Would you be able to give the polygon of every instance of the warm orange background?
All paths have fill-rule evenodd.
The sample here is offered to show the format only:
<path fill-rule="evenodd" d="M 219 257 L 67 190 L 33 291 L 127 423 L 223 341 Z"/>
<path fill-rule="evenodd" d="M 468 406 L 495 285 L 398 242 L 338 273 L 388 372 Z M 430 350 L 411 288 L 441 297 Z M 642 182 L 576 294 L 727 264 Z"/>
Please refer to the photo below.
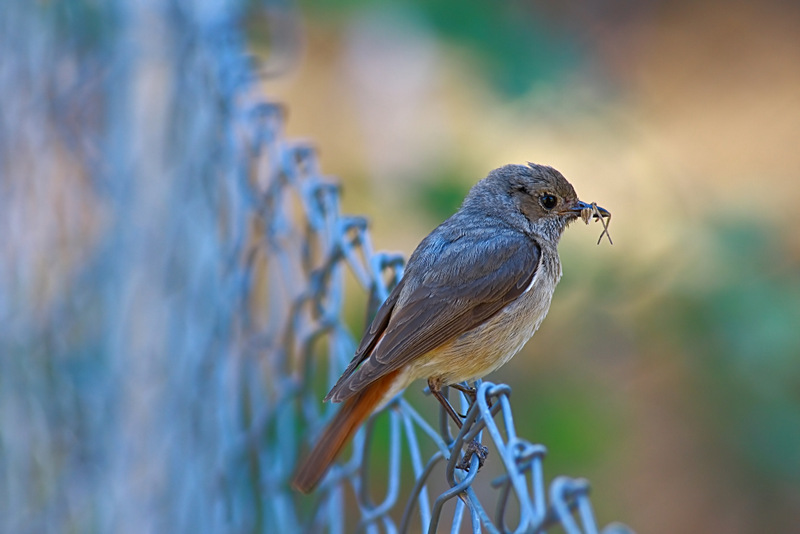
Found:
<path fill-rule="evenodd" d="M 796 231 L 800 199 L 800 10 L 785 2 L 612 2 L 571 2 L 568 10 L 556 2 L 464 3 L 453 0 L 381 2 L 307 2 L 302 12 L 301 39 L 281 51 L 267 47 L 263 26 L 254 20 L 251 33 L 254 51 L 282 66 L 282 75 L 264 80 L 265 93 L 288 106 L 290 136 L 311 138 L 321 153 L 323 169 L 343 181 L 345 211 L 369 216 L 375 247 L 409 254 L 420 239 L 453 210 L 471 185 L 499 164 L 530 161 L 553 165 L 569 178 L 584 201 L 595 201 L 612 211 L 612 245 L 594 246 L 601 227 L 574 224 L 561 243 L 564 276 L 547 321 L 524 351 L 489 379 L 511 383 L 519 434 L 549 447 L 545 473 L 589 477 L 600 523 L 618 518 L 640 532 L 790 532 L 800 526 L 800 232 Z M 356 331 L 364 314 L 354 297 L 349 313 Z"/>

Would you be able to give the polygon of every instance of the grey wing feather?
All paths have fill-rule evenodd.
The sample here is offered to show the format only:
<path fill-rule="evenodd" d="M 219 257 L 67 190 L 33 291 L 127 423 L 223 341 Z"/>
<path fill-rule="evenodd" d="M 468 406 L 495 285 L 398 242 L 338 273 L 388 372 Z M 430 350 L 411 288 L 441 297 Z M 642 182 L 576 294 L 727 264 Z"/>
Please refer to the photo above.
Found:
<path fill-rule="evenodd" d="M 383 376 L 483 323 L 525 292 L 536 273 L 541 254 L 539 244 L 520 234 L 511 238 L 506 236 L 466 243 L 467 247 L 459 247 L 463 254 L 469 253 L 471 262 L 458 262 L 464 269 L 428 267 L 428 273 L 421 275 L 423 280 L 415 289 L 397 287 L 381 309 L 387 308 L 378 325 L 378 315 L 360 345 L 356 357 L 326 398 L 338 402 L 345 400 Z M 444 253 L 435 263 L 452 262 Z M 410 262 L 405 276 L 412 275 L 414 265 Z M 402 295 L 404 288 L 408 295 Z"/>

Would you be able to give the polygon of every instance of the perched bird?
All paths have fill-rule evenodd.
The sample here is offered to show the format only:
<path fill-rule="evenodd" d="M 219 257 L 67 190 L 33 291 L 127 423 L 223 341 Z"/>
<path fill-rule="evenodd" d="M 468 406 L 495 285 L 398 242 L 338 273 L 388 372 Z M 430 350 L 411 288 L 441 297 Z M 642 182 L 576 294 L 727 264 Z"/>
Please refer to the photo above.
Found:
<path fill-rule="evenodd" d="M 417 379 L 426 378 L 431 392 L 460 426 L 460 418 L 440 391 L 442 387 L 480 378 L 502 366 L 529 340 L 546 316 L 554 290 L 563 272 L 556 246 L 565 227 L 582 216 L 587 222 L 591 214 L 600 219 L 611 216 L 607 210 L 580 201 L 570 183 L 556 170 L 546 165 L 504 165 L 473 186 L 458 211 L 434 230 L 419 245 L 409 259 L 404 276 L 383 303 L 363 337 L 351 362 L 324 400 L 343 404 L 293 478 L 292 485 L 302 492 L 311 492 L 361 423 Z"/>

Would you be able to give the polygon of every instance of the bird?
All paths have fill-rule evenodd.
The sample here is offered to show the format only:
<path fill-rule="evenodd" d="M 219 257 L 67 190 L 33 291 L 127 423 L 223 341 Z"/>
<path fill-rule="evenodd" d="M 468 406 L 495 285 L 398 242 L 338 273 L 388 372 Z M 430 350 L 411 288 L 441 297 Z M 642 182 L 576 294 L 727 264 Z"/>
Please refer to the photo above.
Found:
<path fill-rule="evenodd" d="M 564 229 L 579 218 L 610 218 L 609 210 L 580 201 L 573 187 L 560 172 L 549 166 L 530 163 L 526 165 L 511 164 L 495 169 L 471 188 L 459 209 L 422 240 L 409 259 L 404 274 L 377 311 L 356 350 L 355 355 L 324 400 L 342 404 L 295 473 L 290 485 L 305 494 L 314 490 L 334 460 L 363 422 L 416 380 L 426 379 L 430 391 L 460 427 L 460 416 L 451 406 L 440 389 L 480 379 L 508 362 L 535 333 L 548 312 L 554 291 L 563 273 L 557 246 Z"/>

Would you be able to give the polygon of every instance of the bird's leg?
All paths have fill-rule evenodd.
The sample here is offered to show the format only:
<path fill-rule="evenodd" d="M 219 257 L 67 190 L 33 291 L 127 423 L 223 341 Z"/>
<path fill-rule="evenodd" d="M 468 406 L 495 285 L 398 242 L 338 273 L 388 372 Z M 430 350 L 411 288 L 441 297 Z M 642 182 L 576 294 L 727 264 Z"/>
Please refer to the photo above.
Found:
<path fill-rule="evenodd" d="M 477 393 L 476 388 L 467 385 L 463 383 L 454 383 L 449 386 L 465 394 L 470 400 L 470 405 L 475 403 L 477 398 Z"/>
<path fill-rule="evenodd" d="M 457 468 L 467 471 L 470 469 L 471 459 L 473 455 L 477 455 L 479 459 L 479 463 L 478 470 L 482 467 L 488 455 L 488 448 L 484 446 L 476 438 L 467 444 L 464 455 L 456 465 Z M 440 402 L 447 412 L 461 430 L 463 424 L 462 419 L 449 402 L 447 398 L 441 393 L 441 383 L 437 380 L 433 378 L 428 378 L 428 385 L 432 395 Z M 451 386 L 469 396 L 473 403 L 476 401 L 476 393 L 475 389 L 461 384 L 455 384 Z"/>
<path fill-rule="evenodd" d="M 460 430 L 463 425 L 462 419 L 449 402 L 447 398 L 441 393 L 441 382 L 434 378 L 428 378 L 428 386 L 431 393 L 440 403 L 456 424 Z"/>
<path fill-rule="evenodd" d="M 456 383 L 449 386 L 460 391 L 466 395 L 470 400 L 470 406 L 476 402 L 477 398 L 477 390 L 475 387 L 471 387 L 462 383 Z M 493 405 L 491 399 L 487 399 L 487 404 L 490 409 Z"/>

